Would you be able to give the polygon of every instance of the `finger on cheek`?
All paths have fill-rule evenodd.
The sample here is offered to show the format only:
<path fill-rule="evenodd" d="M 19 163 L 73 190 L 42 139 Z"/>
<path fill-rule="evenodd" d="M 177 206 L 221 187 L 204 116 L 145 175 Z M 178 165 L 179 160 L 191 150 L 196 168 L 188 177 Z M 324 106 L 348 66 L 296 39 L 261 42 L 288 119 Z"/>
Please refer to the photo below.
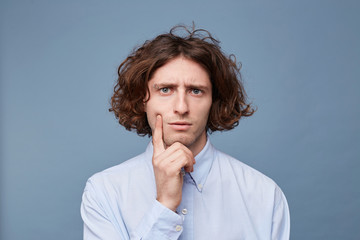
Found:
<path fill-rule="evenodd" d="M 157 115 L 156 117 L 155 128 L 153 134 L 153 141 L 154 151 L 162 151 L 164 150 L 163 135 L 162 123 L 162 119 L 161 115 Z"/>

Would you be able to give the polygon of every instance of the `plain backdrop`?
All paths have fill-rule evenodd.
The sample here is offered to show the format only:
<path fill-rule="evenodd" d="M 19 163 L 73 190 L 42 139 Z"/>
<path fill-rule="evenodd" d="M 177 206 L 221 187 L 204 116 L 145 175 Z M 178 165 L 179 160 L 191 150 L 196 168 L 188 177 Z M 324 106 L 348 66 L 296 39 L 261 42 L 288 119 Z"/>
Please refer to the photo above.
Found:
<path fill-rule="evenodd" d="M 249 98 L 258 109 L 253 117 L 242 120 L 234 131 L 211 134 L 211 141 L 216 147 L 264 173 L 276 181 L 287 197 L 291 213 L 291 240 L 312 239 L 360 239 L 360 107 L 360 6 L 359 1 L 331 1 L 321 0 L 287 1 L 283 0 L 267 1 L 194 0 L 142 1 L 98 1 L 94 0 L 56 1 L 39 0 L 25 1 L 2 0 L 0 4 L 1 149 L 1 210 L 1 240 L 48 239 L 57 240 L 82 238 L 82 222 L 79 210 L 82 192 L 87 179 L 93 174 L 143 152 L 150 139 L 125 130 L 108 111 L 109 101 L 116 78 L 117 67 L 133 48 L 180 23 L 191 25 L 193 20 L 197 27 L 207 29 L 220 40 L 223 51 L 227 54 L 233 53 L 242 64 L 242 73 Z"/>

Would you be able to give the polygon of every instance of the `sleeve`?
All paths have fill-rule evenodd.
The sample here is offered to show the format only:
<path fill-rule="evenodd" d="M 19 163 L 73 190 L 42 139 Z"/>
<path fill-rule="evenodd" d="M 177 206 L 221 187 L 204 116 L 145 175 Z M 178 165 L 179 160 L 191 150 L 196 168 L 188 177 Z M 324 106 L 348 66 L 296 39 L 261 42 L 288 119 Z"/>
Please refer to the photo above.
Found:
<path fill-rule="evenodd" d="M 116 223 L 119 227 L 117 228 L 107 215 L 102 202 L 98 200 L 93 185 L 89 179 L 83 193 L 81 207 L 81 215 L 84 223 L 83 238 L 85 240 L 112 240 L 118 239 L 125 240 L 129 239 L 129 237 L 124 224 L 122 223 Z"/>
<path fill-rule="evenodd" d="M 159 240 L 174 240 L 179 238 L 183 230 L 183 218 L 179 215 L 166 207 L 156 200 L 155 200 L 151 209 L 143 218 L 136 230 L 136 234 L 139 237 L 135 239 L 150 240 L 156 239 Z"/>
<path fill-rule="evenodd" d="M 286 198 L 282 191 L 278 188 L 277 187 L 275 194 L 275 203 L 272 222 L 272 233 L 271 239 L 274 240 L 289 240 L 290 236 L 290 218 L 289 209 Z"/>
<path fill-rule="evenodd" d="M 140 222 L 133 232 L 129 232 L 127 227 L 122 218 L 115 220 L 109 217 L 110 213 L 113 209 L 106 210 L 106 200 L 101 200 L 100 192 L 97 192 L 90 178 L 87 183 L 82 197 L 81 210 L 81 215 L 84 223 L 83 238 L 85 240 L 149 240 L 175 240 L 179 238 L 183 230 L 183 218 L 171 210 L 167 208 L 155 199 L 150 209 L 145 214 Z"/>

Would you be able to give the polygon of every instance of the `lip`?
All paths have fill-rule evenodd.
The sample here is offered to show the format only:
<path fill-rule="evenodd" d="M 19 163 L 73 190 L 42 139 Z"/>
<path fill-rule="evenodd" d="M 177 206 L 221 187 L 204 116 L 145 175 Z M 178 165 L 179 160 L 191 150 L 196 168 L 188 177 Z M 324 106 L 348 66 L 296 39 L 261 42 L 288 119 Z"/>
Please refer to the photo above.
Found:
<path fill-rule="evenodd" d="M 188 122 L 184 121 L 175 121 L 177 122 L 173 122 L 169 123 L 170 127 L 174 129 L 175 130 L 179 131 L 183 131 L 188 130 L 191 126 L 192 124 Z"/>

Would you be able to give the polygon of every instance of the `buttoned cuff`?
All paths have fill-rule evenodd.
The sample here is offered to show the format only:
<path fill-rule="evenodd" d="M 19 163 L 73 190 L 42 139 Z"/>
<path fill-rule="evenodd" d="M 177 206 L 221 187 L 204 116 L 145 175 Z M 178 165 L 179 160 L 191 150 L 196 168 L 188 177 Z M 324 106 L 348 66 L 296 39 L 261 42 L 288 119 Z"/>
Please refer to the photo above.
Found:
<path fill-rule="evenodd" d="M 182 217 L 166 207 L 156 200 L 154 200 L 152 207 L 148 213 L 146 213 L 136 230 L 137 233 L 141 239 L 160 239 L 158 240 L 167 239 L 178 239 L 181 234 L 183 230 L 183 221 Z"/>

